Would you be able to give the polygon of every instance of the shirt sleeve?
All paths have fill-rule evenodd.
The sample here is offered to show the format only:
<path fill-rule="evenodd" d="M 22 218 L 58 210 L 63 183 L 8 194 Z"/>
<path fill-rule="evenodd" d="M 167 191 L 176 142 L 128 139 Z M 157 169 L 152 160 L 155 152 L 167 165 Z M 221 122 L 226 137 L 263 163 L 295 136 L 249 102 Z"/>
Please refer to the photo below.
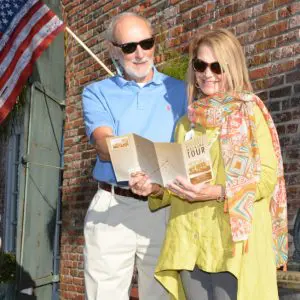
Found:
<path fill-rule="evenodd" d="M 86 133 L 89 138 L 91 143 L 93 142 L 92 134 L 96 128 L 104 126 L 110 127 L 114 130 L 114 122 L 112 117 L 107 107 L 106 101 L 99 88 L 96 88 L 95 84 L 93 84 L 88 86 L 84 89 L 82 94 L 83 114 L 86 131 Z"/>
<path fill-rule="evenodd" d="M 274 190 L 275 186 L 277 182 L 277 160 L 275 152 L 273 146 L 271 135 L 265 119 L 260 109 L 255 104 L 254 108 L 257 136 L 257 140 L 258 144 L 261 163 L 261 169 L 260 180 L 257 186 L 256 191 L 256 201 L 266 198 L 269 198 L 272 194 Z"/>

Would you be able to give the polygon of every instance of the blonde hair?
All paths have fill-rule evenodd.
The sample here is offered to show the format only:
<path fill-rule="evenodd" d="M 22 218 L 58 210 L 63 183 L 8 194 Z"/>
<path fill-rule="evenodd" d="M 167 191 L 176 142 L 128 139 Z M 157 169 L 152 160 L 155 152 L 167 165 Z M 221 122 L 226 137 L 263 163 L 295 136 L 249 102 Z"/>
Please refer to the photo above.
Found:
<path fill-rule="evenodd" d="M 211 47 L 217 59 L 223 70 L 227 80 L 228 90 L 226 91 L 233 91 L 237 92 L 246 91 L 252 91 L 252 86 L 250 82 L 246 61 L 242 47 L 238 40 L 229 30 L 223 29 L 217 29 L 197 34 L 190 47 L 189 54 L 189 65 L 187 75 L 187 81 L 188 101 L 190 105 L 198 92 L 195 86 L 196 80 L 192 64 L 192 59 L 196 57 L 200 46 L 205 45 Z"/>

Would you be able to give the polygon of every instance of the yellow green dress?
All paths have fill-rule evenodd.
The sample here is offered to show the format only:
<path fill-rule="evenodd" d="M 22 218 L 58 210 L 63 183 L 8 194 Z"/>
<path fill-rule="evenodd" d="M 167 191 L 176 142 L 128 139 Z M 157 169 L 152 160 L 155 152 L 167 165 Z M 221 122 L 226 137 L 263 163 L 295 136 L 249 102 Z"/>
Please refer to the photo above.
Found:
<path fill-rule="evenodd" d="M 271 216 L 269 210 L 270 198 L 276 183 L 277 160 L 274 152 L 270 133 L 264 118 L 259 108 L 254 106 L 255 121 L 257 130 L 257 138 L 259 147 L 261 163 L 261 178 L 256 191 L 256 201 L 254 205 L 252 231 L 249 237 L 247 252 L 244 242 L 232 243 L 228 214 L 224 212 L 224 203 L 215 201 L 198 202 L 190 203 L 177 198 L 168 191 L 164 193 L 163 199 L 149 197 L 149 206 L 152 211 L 170 204 L 170 216 L 165 239 L 155 271 L 155 278 L 169 291 L 172 300 L 186 300 L 179 274 L 180 269 L 193 270 L 195 265 L 202 270 L 209 272 L 217 272 L 228 271 L 235 275 L 238 280 L 238 300 L 274 300 L 278 299 L 276 276 L 275 254 L 272 248 L 272 239 Z M 211 183 L 225 185 L 225 175 L 217 129 L 205 129 L 196 124 L 195 133 L 199 135 L 206 134 L 209 140 L 213 141 L 210 148 L 214 177 Z M 179 143 L 183 141 L 186 133 L 191 128 L 187 117 L 182 117 L 177 126 L 175 136 Z"/>

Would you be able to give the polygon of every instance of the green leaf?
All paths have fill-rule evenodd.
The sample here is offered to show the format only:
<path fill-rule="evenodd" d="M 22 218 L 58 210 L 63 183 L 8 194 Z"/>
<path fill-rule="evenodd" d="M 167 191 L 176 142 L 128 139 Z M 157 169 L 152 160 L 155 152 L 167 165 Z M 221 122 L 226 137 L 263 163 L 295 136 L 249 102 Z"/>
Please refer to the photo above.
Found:
<path fill-rule="evenodd" d="M 171 55 L 171 58 L 160 66 L 158 67 L 159 71 L 165 74 L 173 77 L 180 80 L 185 80 L 187 71 L 188 65 L 189 60 L 187 55 L 181 55 L 173 54 L 175 55 Z"/>

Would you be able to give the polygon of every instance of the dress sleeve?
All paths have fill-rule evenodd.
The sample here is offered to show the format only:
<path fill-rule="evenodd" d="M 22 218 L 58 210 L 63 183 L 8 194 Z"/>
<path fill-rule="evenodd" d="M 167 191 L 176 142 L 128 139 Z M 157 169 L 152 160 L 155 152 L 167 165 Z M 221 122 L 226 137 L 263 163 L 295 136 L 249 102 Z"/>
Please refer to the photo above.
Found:
<path fill-rule="evenodd" d="M 258 201 L 271 196 L 274 190 L 274 188 L 277 182 L 277 160 L 275 152 L 273 146 L 271 135 L 265 119 L 260 109 L 255 104 L 254 109 L 255 119 L 257 134 L 257 140 L 259 149 L 261 164 L 261 169 L 260 180 L 257 186 L 256 191 L 256 201 Z"/>
<path fill-rule="evenodd" d="M 148 204 L 149 208 L 151 211 L 155 211 L 159 209 L 167 206 L 171 204 L 172 193 L 168 190 L 166 189 L 164 192 L 163 197 L 162 199 L 149 196 L 148 199 Z"/>
<path fill-rule="evenodd" d="M 91 143 L 93 142 L 92 134 L 96 128 L 104 126 L 110 127 L 114 130 L 114 122 L 112 117 L 107 107 L 106 100 L 102 94 L 99 88 L 94 84 L 88 86 L 84 89 L 82 94 L 83 114 L 86 131 L 86 133 L 89 138 Z"/>

